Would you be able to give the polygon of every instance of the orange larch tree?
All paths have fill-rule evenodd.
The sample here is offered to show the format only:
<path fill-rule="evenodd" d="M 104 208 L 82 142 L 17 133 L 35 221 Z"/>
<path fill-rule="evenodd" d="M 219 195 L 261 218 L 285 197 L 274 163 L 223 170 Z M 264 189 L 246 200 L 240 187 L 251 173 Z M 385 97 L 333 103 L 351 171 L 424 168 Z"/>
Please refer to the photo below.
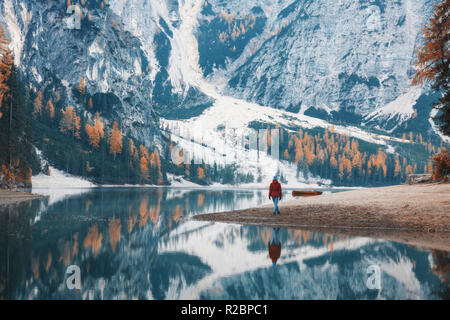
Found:
<path fill-rule="evenodd" d="M 148 167 L 150 161 L 149 160 L 149 154 L 147 148 L 141 144 L 140 147 L 140 170 L 142 179 L 146 180 L 147 179 L 148 179 L 149 168 Z"/>
<path fill-rule="evenodd" d="M 92 126 L 86 123 L 85 130 L 88 137 L 89 144 L 93 146 L 95 148 L 99 148 L 100 138 L 98 131 L 97 131 L 95 126 Z"/>
<path fill-rule="evenodd" d="M 54 119 L 55 113 L 55 109 L 51 99 L 50 98 L 46 105 L 46 110 L 50 119 Z"/>
<path fill-rule="evenodd" d="M 137 150 L 134 143 L 132 139 L 129 139 L 129 155 L 131 159 L 136 160 L 138 156 L 137 151 Z"/>
<path fill-rule="evenodd" d="M 109 140 L 110 146 L 110 154 L 113 154 L 115 159 L 117 154 L 121 154 L 122 152 L 122 145 L 123 147 L 122 140 L 122 134 L 118 127 L 118 124 L 116 120 L 113 125 L 112 131 L 110 137 L 110 142 Z"/>
<path fill-rule="evenodd" d="M 65 109 L 61 110 L 62 116 L 59 125 L 60 132 L 64 134 L 70 134 L 79 139 L 80 137 L 80 117 L 76 115 L 76 111 L 75 113 L 74 107 L 68 106 Z"/>
<path fill-rule="evenodd" d="M 80 78 L 78 88 L 79 93 L 83 96 L 85 95 L 86 91 L 86 87 L 84 78 Z"/>
<path fill-rule="evenodd" d="M 2 107 L 3 101 L 6 97 L 10 90 L 7 83 L 11 75 L 13 61 L 11 52 L 8 47 L 9 43 L 9 39 L 8 39 L 6 31 L 0 23 L 0 108 Z M 2 117 L 2 113 L 0 109 L 0 118 Z"/>
<path fill-rule="evenodd" d="M 33 106 L 34 106 L 33 115 L 35 118 L 39 116 L 39 117 L 42 116 L 43 100 L 43 96 L 41 91 L 38 91 L 36 98 L 34 99 Z"/>
<path fill-rule="evenodd" d="M 100 140 L 105 137 L 104 136 L 103 123 L 100 116 L 98 112 L 96 112 L 94 119 L 94 126 L 87 124 L 85 129 L 88 136 L 89 144 L 90 144 L 96 148 L 98 148 L 100 144 Z"/>
<path fill-rule="evenodd" d="M 161 169 L 161 163 L 158 149 L 155 149 L 151 156 L 150 162 L 152 167 L 156 168 L 156 172 L 155 172 L 157 176 L 157 184 L 162 184 L 163 182 L 163 177 Z"/>
<path fill-rule="evenodd" d="M 205 177 L 204 169 L 202 167 L 198 167 L 197 173 L 198 179 L 203 180 Z"/>

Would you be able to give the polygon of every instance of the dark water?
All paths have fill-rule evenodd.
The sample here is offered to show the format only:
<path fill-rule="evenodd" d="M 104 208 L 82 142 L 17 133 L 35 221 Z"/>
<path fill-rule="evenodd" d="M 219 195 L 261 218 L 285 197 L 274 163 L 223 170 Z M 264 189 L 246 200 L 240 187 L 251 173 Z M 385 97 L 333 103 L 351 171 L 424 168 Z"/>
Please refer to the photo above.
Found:
<path fill-rule="evenodd" d="M 48 200 L 34 200 L 14 207 L 0 208 L 0 298 L 7 299 L 438 299 L 449 298 L 448 278 L 450 267 L 450 261 L 448 252 L 420 249 L 398 243 L 366 238 L 355 238 L 334 234 L 191 221 L 190 217 L 198 213 L 228 210 L 254 206 L 267 202 L 266 191 L 213 191 L 170 189 L 100 189 L 69 197 L 54 196 Z M 69 266 L 78 266 L 81 283 L 80 290 L 68 288 L 77 272 Z M 376 269 L 368 273 L 369 265 Z"/>

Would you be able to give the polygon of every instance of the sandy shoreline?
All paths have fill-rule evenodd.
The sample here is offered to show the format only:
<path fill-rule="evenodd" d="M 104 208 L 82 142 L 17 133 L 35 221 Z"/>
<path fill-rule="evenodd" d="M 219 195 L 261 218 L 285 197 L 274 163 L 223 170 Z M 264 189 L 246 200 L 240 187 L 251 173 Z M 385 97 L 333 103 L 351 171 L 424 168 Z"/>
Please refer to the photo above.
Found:
<path fill-rule="evenodd" d="M 404 185 L 347 191 L 315 197 L 299 198 L 279 204 L 281 215 L 272 216 L 272 205 L 229 212 L 197 215 L 193 219 L 198 220 L 282 227 L 316 231 L 323 231 L 349 235 L 379 238 L 450 251 L 450 184 L 429 184 L 425 185 Z"/>
<path fill-rule="evenodd" d="M 25 201 L 41 198 L 45 198 L 44 197 L 43 195 L 34 194 L 20 191 L 4 190 L 0 190 L 0 205 L 6 205 L 19 203 Z"/>

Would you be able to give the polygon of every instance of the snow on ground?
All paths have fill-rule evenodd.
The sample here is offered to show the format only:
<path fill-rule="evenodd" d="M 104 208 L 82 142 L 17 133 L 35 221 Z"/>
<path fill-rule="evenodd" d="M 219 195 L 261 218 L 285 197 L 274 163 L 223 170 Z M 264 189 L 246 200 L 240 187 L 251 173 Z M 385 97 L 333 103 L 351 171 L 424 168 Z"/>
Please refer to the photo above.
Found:
<path fill-rule="evenodd" d="M 51 205 L 64 199 L 69 196 L 77 195 L 89 192 L 91 188 L 96 187 L 96 185 L 82 178 L 70 175 L 53 167 L 49 167 L 51 172 L 49 176 L 41 173 L 41 174 L 32 177 L 32 192 L 35 193 L 49 196 L 49 200 L 48 205 Z"/>
<path fill-rule="evenodd" d="M 200 185 L 186 180 L 182 177 L 171 174 L 168 173 L 167 176 L 170 183 L 171 187 L 182 187 L 193 188 L 200 187 Z"/>
<path fill-rule="evenodd" d="M 285 161 L 281 161 L 263 152 L 258 153 L 256 150 L 249 150 L 244 148 L 239 139 L 250 133 L 250 129 L 244 126 L 233 128 L 233 130 L 219 131 L 212 127 L 194 136 L 201 137 L 208 137 L 201 140 L 204 142 L 193 142 L 184 137 L 191 134 L 187 132 L 189 128 L 200 129 L 202 124 L 194 125 L 191 124 L 191 119 L 177 125 L 183 131 L 180 135 L 176 129 L 172 130 L 172 140 L 182 148 L 185 155 L 190 154 L 195 158 L 198 163 L 205 163 L 211 165 L 215 163 L 219 165 L 233 164 L 234 163 L 238 165 L 238 171 L 242 174 L 251 173 L 255 180 L 261 178 L 261 183 L 243 184 L 240 187 L 262 187 L 267 186 L 271 179 L 277 172 L 281 172 L 288 182 L 285 187 L 305 187 L 308 185 L 328 185 L 331 181 L 323 179 L 314 178 L 306 179 L 300 174 L 297 179 L 297 169 L 296 165 Z M 212 186 L 224 187 L 220 183 Z M 186 158 L 185 163 L 191 162 L 189 158 Z M 172 122 L 168 122 L 170 127 L 174 127 Z M 206 124 L 211 125 L 212 121 L 206 122 Z"/>
<path fill-rule="evenodd" d="M 182 177 L 171 174 L 167 174 L 170 184 L 170 188 L 178 188 L 197 189 L 220 190 L 263 190 L 267 189 L 270 184 L 272 178 L 264 180 L 260 182 L 233 184 L 224 184 L 215 182 L 209 185 L 202 185 L 191 182 L 186 180 Z M 318 181 L 322 182 L 321 184 L 315 183 L 310 180 L 305 182 L 297 181 L 292 180 L 282 184 L 284 189 L 298 189 L 315 188 L 319 189 L 324 188 L 328 188 L 330 181 L 322 179 L 317 179 L 313 181 Z M 344 189 L 353 189 L 346 187 L 341 187 Z M 361 187 L 352 187 L 355 189 L 359 189 Z M 340 187 L 332 187 L 335 188 L 342 188 Z M 154 186 L 157 187 L 162 187 L 160 186 Z"/>
<path fill-rule="evenodd" d="M 74 176 L 66 173 L 62 171 L 50 166 L 50 175 L 40 174 L 36 176 L 33 176 L 32 180 L 33 188 L 48 188 L 52 189 L 57 188 L 73 188 L 77 189 L 82 188 L 88 188 L 97 187 L 94 183 L 80 177 Z"/>
<path fill-rule="evenodd" d="M 69 196 L 81 194 L 88 192 L 92 188 L 97 186 L 95 184 L 83 178 L 71 175 L 55 168 L 49 165 L 50 176 L 40 173 L 40 174 L 32 177 L 32 192 L 35 193 L 49 196 L 48 201 L 48 205 L 51 205 L 64 199 Z M 36 149 L 36 152 L 41 162 L 41 167 L 49 164 L 43 156 L 40 150 Z"/>

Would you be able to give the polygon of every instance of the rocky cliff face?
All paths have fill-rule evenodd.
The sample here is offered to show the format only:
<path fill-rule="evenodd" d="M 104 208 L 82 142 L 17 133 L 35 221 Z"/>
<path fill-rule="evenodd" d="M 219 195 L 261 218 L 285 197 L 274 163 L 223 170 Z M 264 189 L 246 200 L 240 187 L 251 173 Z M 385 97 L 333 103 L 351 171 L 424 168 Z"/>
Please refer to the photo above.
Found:
<path fill-rule="evenodd" d="M 411 87 L 410 82 L 413 71 L 414 50 L 421 41 L 421 31 L 432 10 L 432 1 L 366 1 L 323 1 L 295 0 L 288 3 L 272 1 L 249 1 L 248 7 L 236 1 L 228 1 L 222 5 L 220 1 L 209 1 L 216 4 L 211 7 L 218 14 L 223 10 L 233 13 L 236 17 L 230 22 L 233 30 L 236 20 L 246 15 L 242 10 L 250 12 L 252 16 L 264 16 L 267 21 L 263 29 L 247 46 L 240 57 L 231 61 L 217 75 L 228 74 L 225 92 L 264 105 L 287 109 L 297 112 L 315 108 L 326 114 L 342 111 L 346 111 L 359 115 L 367 115 L 382 108 L 400 97 L 405 96 L 402 110 L 397 111 L 412 114 L 412 107 L 422 93 L 420 89 Z M 234 39 L 240 40 L 243 36 L 241 27 L 241 34 Z"/>
<path fill-rule="evenodd" d="M 85 110 L 86 103 L 76 90 L 81 78 L 85 80 L 86 96 L 92 97 L 94 105 L 105 119 L 120 119 L 123 127 L 132 135 L 148 143 L 157 132 L 153 118 L 153 111 L 150 105 L 152 84 L 146 71 L 147 60 L 138 40 L 122 29 L 119 18 L 107 10 L 92 6 L 81 20 L 79 28 L 68 25 L 68 21 L 74 14 L 66 13 L 67 5 L 62 1 L 24 1 L 6 0 L 2 8 L 12 39 L 16 64 L 20 67 L 26 79 L 37 90 L 47 93 L 59 92 L 66 105 L 74 105 L 79 113 Z"/>
<path fill-rule="evenodd" d="M 11 37 L 15 60 L 26 80 L 36 90 L 42 91 L 44 96 L 57 96 L 67 105 L 76 106 L 77 112 L 98 111 L 106 121 L 118 120 L 125 133 L 148 145 L 152 145 L 159 142 L 158 113 L 163 113 L 177 107 L 187 108 L 201 104 L 207 105 L 209 100 L 194 89 L 179 94 L 173 90 L 171 84 L 166 82 L 168 65 L 165 61 L 170 51 L 170 43 L 162 31 L 157 28 L 153 37 L 144 39 L 136 36 L 125 28 L 126 15 L 122 18 L 108 5 L 102 5 L 96 1 L 85 1 L 85 6 L 79 5 L 80 10 L 70 12 L 65 1 L 29 1 L 5 0 L 0 7 L 3 22 L 6 24 Z M 77 90 L 81 78 L 85 82 L 86 93 L 81 96 Z M 88 108 L 90 98 L 93 102 L 92 111 Z M 77 20 L 77 12 L 81 12 L 81 19 Z"/>
<path fill-rule="evenodd" d="M 362 123 L 390 130 L 413 117 L 415 108 L 429 106 L 430 102 L 426 91 L 410 85 L 413 72 L 414 50 L 422 40 L 421 31 L 432 11 L 432 1 L 410 0 L 406 1 L 374 0 L 359 1 L 345 0 L 335 2 L 302 0 L 286 1 L 260 0 L 236 1 L 201 0 L 145 2 L 134 0 L 111 0 L 111 7 L 124 21 L 127 29 L 144 43 L 158 35 L 160 29 L 163 37 L 168 43 L 167 59 L 152 59 L 156 68 L 167 69 L 159 73 L 159 78 L 171 84 L 172 93 L 184 95 L 190 90 L 199 86 L 199 74 L 191 71 L 198 69 L 203 77 L 221 89 L 222 93 L 263 105 L 323 118 L 341 120 L 354 124 Z M 145 45 L 148 57 L 154 55 L 154 48 Z"/>

